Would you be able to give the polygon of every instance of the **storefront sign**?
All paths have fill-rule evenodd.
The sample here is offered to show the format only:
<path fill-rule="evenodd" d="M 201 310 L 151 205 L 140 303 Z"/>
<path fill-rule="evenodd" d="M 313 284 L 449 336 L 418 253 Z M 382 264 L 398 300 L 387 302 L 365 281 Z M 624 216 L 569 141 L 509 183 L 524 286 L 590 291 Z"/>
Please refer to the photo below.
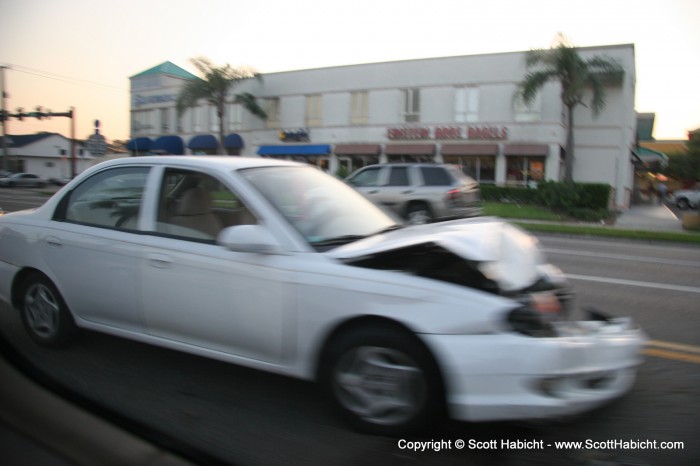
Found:
<path fill-rule="evenodd" d="M 490 126 L 470 125 L 468 126 L 442 126 L 430 127 L 412 126 L 388 128 L 387 133 L 388 139 L 393 140 L 500 140 L 508 140 L 508 128 L 504 126 Z"/>
<path fill-rule="evenodd" d="M 278 136 L 281 141 L 286 142 L 310 142 L 309 130 L 302 128 L 299 129 L 289 130 L 284 130 L 279 132 Z"/>
<path fill-rule="evenodd" d="M 134 107 L 138 107 L 143 105 L 156 104 L 174 102 L 178 99 L 176 94 L 168 94 L 166 95 L 155 95 L 151 96 L 135 95 L 134 98 Z"/>

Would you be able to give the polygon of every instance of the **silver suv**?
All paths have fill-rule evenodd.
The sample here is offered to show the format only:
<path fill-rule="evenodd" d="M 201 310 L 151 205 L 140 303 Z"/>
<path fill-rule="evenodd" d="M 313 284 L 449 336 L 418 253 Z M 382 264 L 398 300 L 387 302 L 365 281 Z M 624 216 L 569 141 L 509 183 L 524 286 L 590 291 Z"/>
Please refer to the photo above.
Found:
<path fill-rule="evenodd" d="M 415 163 L 413 164 L 384 164 L 365 167 L 352 174 L 345 180 L 376 204 L 389 207 L 407 220 L 411 224 L 420 224 L 449 219 L 476 216 L 482 213 L 480 190 L 477 182 L 464 174 L 459 168 L 453 165 L 441 164 Z"/>

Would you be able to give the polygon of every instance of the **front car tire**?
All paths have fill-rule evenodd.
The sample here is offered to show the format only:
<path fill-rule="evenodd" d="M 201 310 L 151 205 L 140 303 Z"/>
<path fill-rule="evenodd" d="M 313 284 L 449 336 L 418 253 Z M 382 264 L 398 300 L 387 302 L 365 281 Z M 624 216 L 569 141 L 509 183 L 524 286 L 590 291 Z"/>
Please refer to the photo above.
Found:
<path fill-rule="evenodd" d="M 440 373 L 429 351 L 417 337 L 409 332 L 387 326 L 357 328 L 341 335 L 332 342 L 322 361 L 321 370 L 321 381 L 328 396 L 344 418 L 357 429 L 372 434 L 396 436 L 425 429 L 438 420 L 444 413 L 444 391 Z"/>

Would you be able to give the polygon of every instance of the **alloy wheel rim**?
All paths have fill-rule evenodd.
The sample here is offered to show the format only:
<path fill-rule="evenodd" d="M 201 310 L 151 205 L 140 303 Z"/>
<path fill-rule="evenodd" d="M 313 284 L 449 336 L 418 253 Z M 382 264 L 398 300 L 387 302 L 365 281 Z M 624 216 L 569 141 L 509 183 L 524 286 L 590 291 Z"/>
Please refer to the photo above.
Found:
<path fill-rule="evenodd" d="M 368 422 L 384 425 L 396 425 L 408 421 L 418 413 L 425 401 L 427 391 L 424 373 L 410 357 L 402 352 L 389 348 L 364 346 L 352 349 L 340 359 L 334 374 L 334 388 L 337 398 L 343 407 Z"/>
<path fill-rule="evenodd" d="M 25 313 L 27 318 L 27 322 L 32 331 L 38 336 L 42 338 L 50 338 L 57 332 L 59 319 L 60 307 L 55 296 L 49 288 L 42 284 L 33 284 L 27 291 L 25 297 Z"/>

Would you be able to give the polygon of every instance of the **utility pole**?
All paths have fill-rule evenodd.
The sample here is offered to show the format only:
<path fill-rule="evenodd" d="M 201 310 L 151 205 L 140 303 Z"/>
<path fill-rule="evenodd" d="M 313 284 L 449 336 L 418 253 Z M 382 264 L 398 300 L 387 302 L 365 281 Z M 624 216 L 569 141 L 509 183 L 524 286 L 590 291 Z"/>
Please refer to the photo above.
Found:
<path fill-rule="evenodd" d="M 8 149 L 7 123 L 6 108 L 6 104 L 7 94 L 5 90 L 5 72 L 6 66 L 0 64 L 0 81 L 1 103 L 0 118 L 2 121 L 2 162 L 0 165 L 4 171 L 8 169 L 8 160 L 9 156 Z"/>

